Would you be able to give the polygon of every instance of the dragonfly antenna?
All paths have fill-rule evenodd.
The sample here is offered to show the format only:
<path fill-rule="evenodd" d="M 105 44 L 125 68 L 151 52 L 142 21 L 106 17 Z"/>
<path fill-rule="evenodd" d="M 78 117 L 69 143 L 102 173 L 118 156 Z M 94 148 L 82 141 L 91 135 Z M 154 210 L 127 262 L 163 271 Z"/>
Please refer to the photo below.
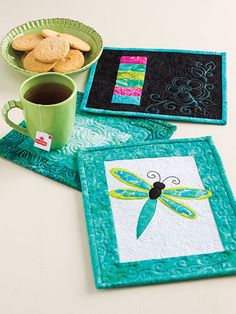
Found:
<path fill-rule="evenodd" d="M 172 183 L 176 185 L 178 185 L 180 183 L 180 179 L 175 176 L 169 176 L 165 178 L 162 183 L 164 183 L 164 181 L 166 181 L 168 179 L 173 178 Z"/>
<path fill-rule="evenodd" d="M 147 177 L 152 179 L 156 179 L 158 175 L 158 177 L 160 182 L 161 182 L 161 177 L 159 173 L 155 171 L 150 171 L 147 173 Z"/>

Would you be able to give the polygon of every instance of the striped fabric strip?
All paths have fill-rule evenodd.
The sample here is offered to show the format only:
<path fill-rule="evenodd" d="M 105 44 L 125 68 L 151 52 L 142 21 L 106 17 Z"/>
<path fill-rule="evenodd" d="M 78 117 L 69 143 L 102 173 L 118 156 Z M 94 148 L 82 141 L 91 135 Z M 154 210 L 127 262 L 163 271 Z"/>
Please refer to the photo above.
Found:
<path fill-rule="evenodd" d="M 130 71 L 122 71 L 118 70 L 117 79 L 122 79 L 139 80 L 144 80 L 145 74 L 145 72 L 139 72 L 128 70 Z"/>
<path fill-rule="evenodd" d="M 132 71 L 141 72 L 145 72 L 146 68 L 146 65 L 142 64 L 134 64 L 124 63 L 120 63 L 119 67 L 119 71 L 130 71 L 128 70 Z"/>
<path fill-rule="evenodd" d="M 120 62 L 115 85 L 112 98 L 112 103 L 123 104 L 140 105 L 143 85 L 144 83 L 147 60 L 147 57 L 141 56 L 123 56 L 120 58 Z"/>
<path fill-rule="evenodd" d="M 122 56 L 120 60 L 120 63 L 124 63 L 128 64 L 126 63 L 135 64 L 142 64 L 146 65 L 147 59 L 147 57 L 137 56 Z"/>
<path fill-rule="evenodd" d="M 127 87 L 142 88 L 143 84 L 143 80 L 139 80 L 125 79 L 117 79 L 116 82 L 116 86 Z"/>
<path fill-rule="evenodd" d="M 131 88 L 133 87 L 129 88 L 125 87 L 115 86 L 114 90 L 114 94 L 129 96 L 141 96 L 142 92 L 142 88 Z"/>
<path fill-rule="evenodd" d="M 138 107 L 140 104 L 140 97 L 138 96 L 128 96 L 113 94 L 112 102 L 114 103 L 123 104 L 137 105 Z"/>

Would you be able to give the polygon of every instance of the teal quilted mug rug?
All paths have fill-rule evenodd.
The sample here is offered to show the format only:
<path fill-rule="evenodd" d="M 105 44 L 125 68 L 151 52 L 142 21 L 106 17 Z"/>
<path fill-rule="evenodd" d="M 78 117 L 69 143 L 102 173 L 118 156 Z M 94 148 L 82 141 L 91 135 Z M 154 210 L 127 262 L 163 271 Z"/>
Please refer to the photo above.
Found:
<path fill-rule="evenodd" d="M 33 140 L 13 130 L 0 140 L 0 156 L 42 175 L 77 189 L 81 189 L 77 163 L 77 151 L 88 147 L 108 145 L 117 145 L 123 143 L 138 142 L 153 139 L 167 139 L 172 135 L 176 127 L 170 124 L 155 120 L 133 119 L 122 117 L 108 117 L 82 113 L 77 110 L 83 97 L 83 93 L 78 92 L 77 101 L 77 108 L 73 135 L 66 146 L 59 150 L 48 152 L 39 149 L 33 146 Z"/>
<path fill-rule="evenodd" d="M 115 147 L 92 148 L 78 153 L 78 159 L 85 211 L 96 288 L 104 288 L 150 284 L 233 274 L 236 274 L 236 210 L 235 201 L 224 171 L 221 160 L 210 137 L 200 138 L 151 141 L 136 145 L 132 144 Z"/>
<path fill-rule="evenodd" d="M 218 124 L 226 124 L 226 54 L 216 52 L 194 51 L 135 48 L 105 48 L 97 63 L 92 67 L 86 88 L 84 100 L 81 105 L 81 109 L 86 112 L 103 114 L 120 115 L 181 121 L 205 123 Z"/>

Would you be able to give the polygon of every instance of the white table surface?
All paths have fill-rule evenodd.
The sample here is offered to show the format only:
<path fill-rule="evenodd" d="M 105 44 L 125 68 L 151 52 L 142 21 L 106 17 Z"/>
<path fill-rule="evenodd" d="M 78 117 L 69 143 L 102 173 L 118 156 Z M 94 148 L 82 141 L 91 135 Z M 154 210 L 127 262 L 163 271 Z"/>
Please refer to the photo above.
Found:
<path fill-rule="evenodd" d="M 43 177 L 0 158 L 0 314 L 95 314 L 174 313 L 184 313 L 230 314 L 235 313 L 235 302 L 236 280 L 235 276 L 141 287 L 104 290 L 96 290 L 93 279 L 81 193 L 73 189 Z M 236 189 L 236 50 L 236 25 L 234 0 L 202 0 L 180 0 L 176 1 L 158 0 L 133 1 L 124 0 L 116 1 L 108 0 L 92 1 L 70 0 L 63 1 L 47 0 L 35 1 L 25 0 L 17 1 L 4 0 L 0 1 L 0 35 L 2 36 L 15 26 L 29 20 L 50 17 L 66 17 L 83 21 L 101 33 L 107 46 L 171 48 L 181 49 L 223 51 L 228 53 L 227 75 L 228 81 L 228 122 L 227 126 L 204 125 L 185 123 L 175 123 L 179 127 L 173 138 L 212 135 L 223 160 L 228 178 L 235 193 Z M 17 99 L 19 86 L 26 78 L 8 67 L 1 58 L 0 63 L 0 101 L 2 105 L 9 99 Z M 0 137 L 6 134 L 10 129 L 0 117 Z M 87 76 L 84 74 L 77 77 L 78 87 L 82 91 Z M 22 117 L 18 111 L 12 115 L 17 122 L 21 121 Z"/>

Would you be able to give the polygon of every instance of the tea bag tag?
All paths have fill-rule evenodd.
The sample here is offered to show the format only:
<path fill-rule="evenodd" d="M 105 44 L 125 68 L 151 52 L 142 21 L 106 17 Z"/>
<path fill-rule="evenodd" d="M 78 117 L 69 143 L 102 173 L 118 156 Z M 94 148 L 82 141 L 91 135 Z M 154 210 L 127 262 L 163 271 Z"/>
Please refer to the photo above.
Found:
<path fill-rule="evenodd" d="M 38 131 L 37 130 L 34 142 L 34 146 L 43 150 L 50 151 L 51 144 L 52 140 L 52 136 L 44 132 Z"/>

